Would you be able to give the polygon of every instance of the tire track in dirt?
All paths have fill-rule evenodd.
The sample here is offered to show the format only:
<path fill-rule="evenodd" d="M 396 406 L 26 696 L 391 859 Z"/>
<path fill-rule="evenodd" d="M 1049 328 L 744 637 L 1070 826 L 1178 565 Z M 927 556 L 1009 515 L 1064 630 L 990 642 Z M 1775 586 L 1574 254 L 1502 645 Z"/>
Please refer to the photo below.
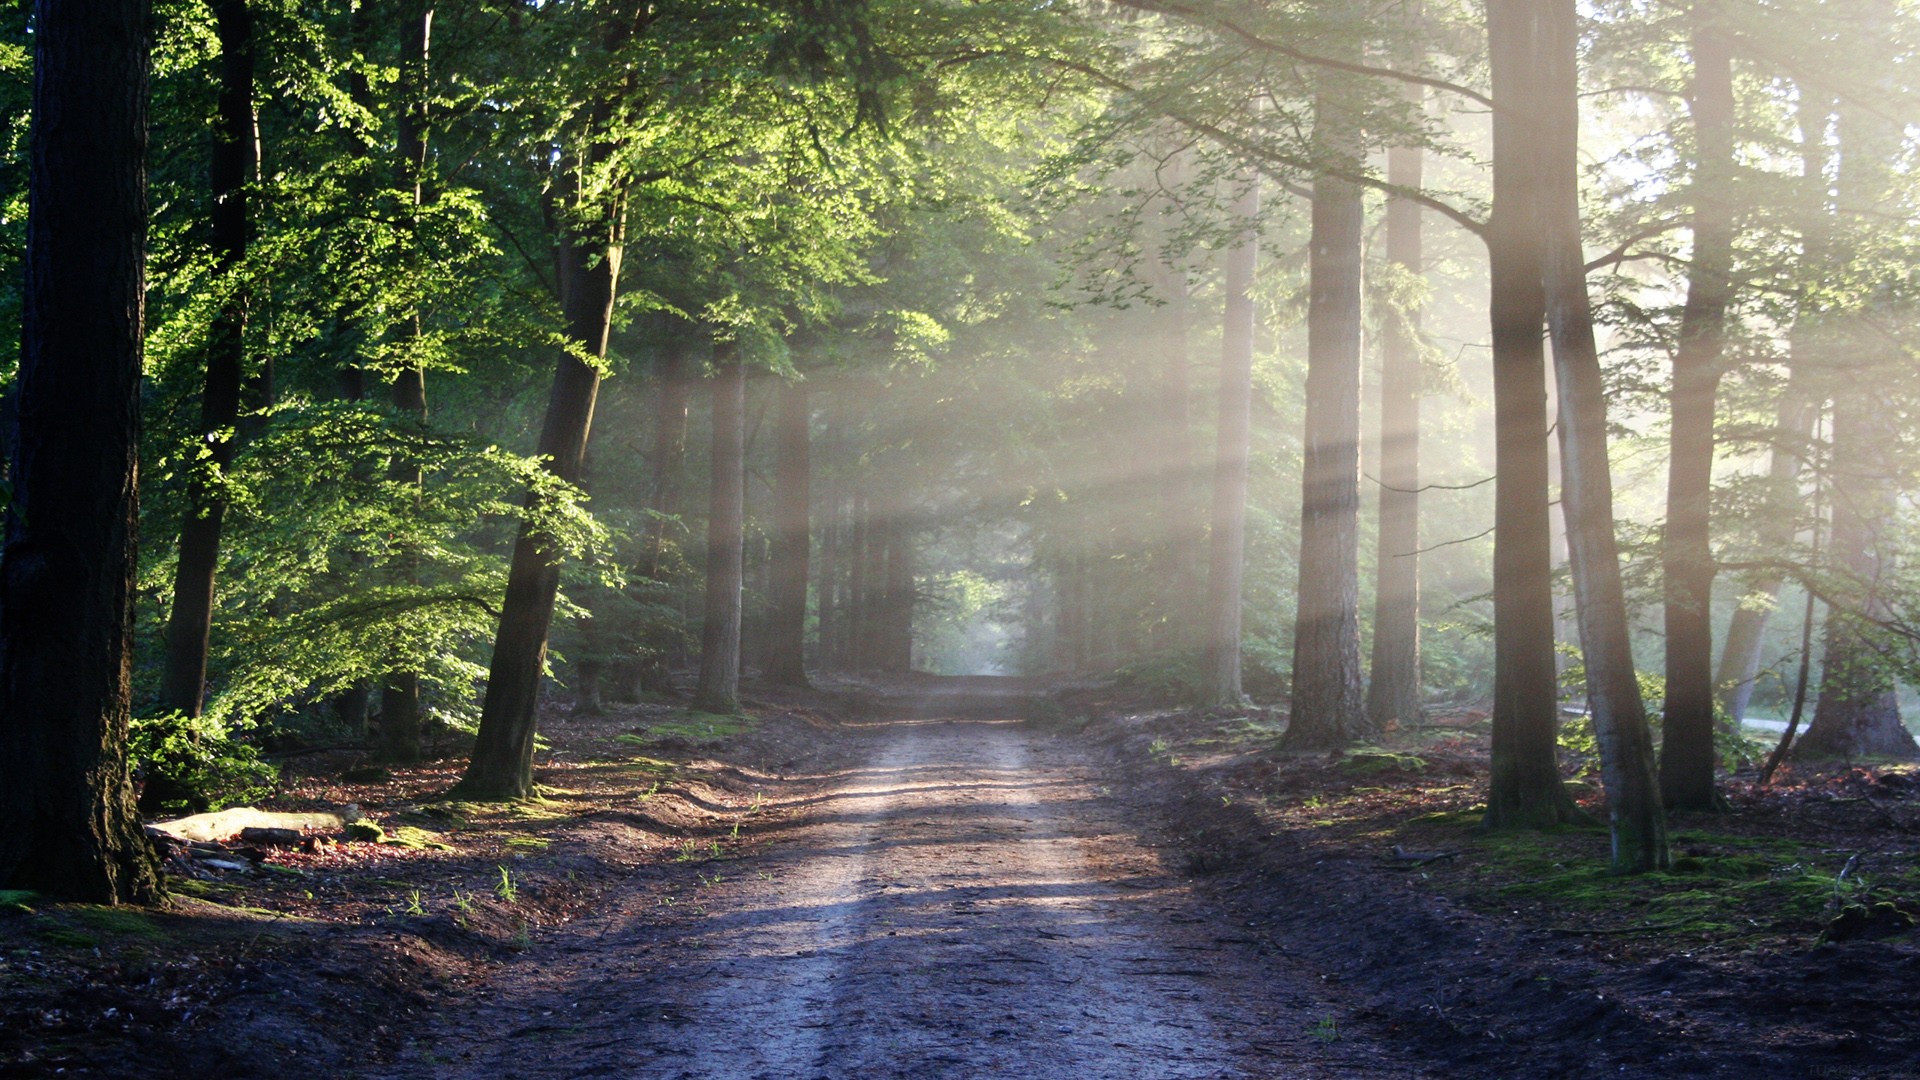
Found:
<path fill-rule="evenodd" d="M 1419 1071 L 1382 1048 L 1333 1037 L 1320 1019 L 1331 1012 L 1313 980 L 1253 956 L 1250 941 L 1199 900 L 1130 834 L 1083 752 L 1012 722 L 923 720 L 874 725 L 867 762 L 782 805 L 791 827 L 766 853 L 723 865 L 724 880 L 697 891 L 704 917 L 675 920 L 683 934 L 666 942 L 645 908 L 624 910 L 569 931 L 474 1017 L 462 1061 L 405 1075 L 452 1077 L 627 1076 L 694 1078 L 916 1077 L 1151 1078 L 1407 1076 Z"/>

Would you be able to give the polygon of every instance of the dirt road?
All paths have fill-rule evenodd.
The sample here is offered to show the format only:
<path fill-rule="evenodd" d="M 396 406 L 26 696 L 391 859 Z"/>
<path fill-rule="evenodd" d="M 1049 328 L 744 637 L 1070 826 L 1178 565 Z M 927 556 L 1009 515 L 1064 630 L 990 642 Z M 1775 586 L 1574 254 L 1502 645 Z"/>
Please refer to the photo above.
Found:
<path fill-rule="evenodd" d="M 964 720 L 929 718 L 877 722 L 855 734 L 861 765 L 812 779 L 803 792 L 770 797 L 770 842 L 759 855 L 697 867 L 698 882 L 670 896 L 637 897 L 553 935 L 515 964 L 489 1000 L 450 1022 L 431 1042 L 438 1057 L 392 1073 L 404 1077 L 911 1077 L 1128 1078 L 1417 1076 L 1413 1064 L 1337 1029 L 1317 978 L 1273 954 L 1260 932 L 1234 924 L 1161 863 L 1084 754 L 1070 742 L 973 709 Z"/>

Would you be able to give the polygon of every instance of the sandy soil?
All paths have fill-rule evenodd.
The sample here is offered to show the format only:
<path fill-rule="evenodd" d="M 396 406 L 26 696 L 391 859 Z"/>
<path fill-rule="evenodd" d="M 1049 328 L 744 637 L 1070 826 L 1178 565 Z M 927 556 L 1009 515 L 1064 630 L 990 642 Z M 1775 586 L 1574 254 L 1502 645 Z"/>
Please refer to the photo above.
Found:
<path fill-rule="evenodd" d="M 923 718 L 880 720 L 851 731 L 852 767 L 793 779 L 766 800 L 768 844 L 755 856 L 707 863 L 683 895 L 615 894 L 607 911 L 550 936 L 494 981 L 494 995 L 475 1011 L 455 1010 L 419 1044 L 432 1052 L 395 1065 L 391 1077 L 659 1076 L 664 1077 L 1216 1077 L 1418 1075 L 1409 1059 L 1341 1035 L 1318 977 L 1260 955 L 1265 937 L 1246 934 L 1161 864 L 1077 744 L 998 718 L 969 699 L 965 719 L 934 719 L 938 705 L 907 709 Z"/>

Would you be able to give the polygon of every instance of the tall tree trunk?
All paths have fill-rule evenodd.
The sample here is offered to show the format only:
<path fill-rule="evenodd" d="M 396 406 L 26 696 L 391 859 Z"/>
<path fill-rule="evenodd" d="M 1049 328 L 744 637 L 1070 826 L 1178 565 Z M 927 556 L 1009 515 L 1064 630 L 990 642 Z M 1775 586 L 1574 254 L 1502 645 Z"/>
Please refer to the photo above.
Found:
<path fill-rule="evenodd" d="M 873 666 L 869 653 L 872 621 L 870 575 L 871 531 L 869 500 L 862 486 L 856 486 L 852 499 L 850 532 L 849 569 L 849 596 L 846 611 L 846 651 L 844 661 L 848 667 L 859 670 Z"/>
<path fill-rule="evenodd" d="M 744 572 L 745 426 L 746 384 L 743 365 L 732 342 L 716 346 L 712 415 L 711 500 L 708 522 L 705 603 L 700 664 L 694 704 L 697 709 L 715 713 L 737 712 L 741 657 L 742 593 Z"/>
<path fill-rule="evenodd" d="M 1422 719 L 1419 608 L 1419 505 L 1420 399 L 1424 382 L 1419 339 L 1419 311 L 1388 311 L 1383 318 L 1378 523 L 1374 617 L 1366 708 L 1369 727 L 1377 731 L 1418 722 Z M 1386 210 L 1386 257 L 1398 272 L 1416 280 L 1423 274 L 1421 208 L 1410 198 L 1389 195 Z M 1423 155 L 1418 148 L 1395 147 L 1387 152 L 1387 180 L 1394 187 L 1417 191 L 1422 185 Z M 1416 102 L 1424 100 L 1416 89 L 1409 97 Z"/>
<path fill-rule="evenodd" d="M 533 793 L 532 762 L 538 703 L 552 617 L 559 589 L 559 559 L 531 523 L 523 523 L 515 544 L 474 754 L 456 790 L 474 799 L 525 798 Z M 622 253 L 619 208 L 608 208 L 604 218 L 570 223 L 563 238 L 560 258 L 562 303 L 568 341 L 596 359 L 605 357 Z M 600 379 L 599 368 L 563 351 L 559 358 L 538 450 L 549 473 L 572 484 L 581 477 Z M 602 144 L 585 152 L 589 160 L 572 163 L 576 200 L 583 192 L 586 170 L 606 152 Z"/>
<path fill-rule="evenodd" d="M 1535 66 L 1541 38 L 1540 6 L 1531 0 L 1488 0 L 1488 32 L 1493 98 L 1503 106 L 1493 113 L 1493 206 L 1487 230 L 1497 477 L 1493 579 L 1495 677 L 1489 798 L 1485 822 L 1488 828 L 1545 827 L 1574 819 L 1579 815 L 1559 775 L 1557 759 L 1557 687 L 1554 639 L 1545 364 L 1542 336 L 1545 314 L 1540 243 L 1542 179 L 1537 158 L 1542 121 L 1533 107 L 1540 97 Z"/>
<path fill-rule="evenodd" d="M 1184 271 L 1158 259 L 1153 263 L 1154 287 L 1163 303 L 1148 314 L 1148 335 L 1157 376 L 1148 423 L 1155 434 L 1147 450 L 1154 455 L 1153 475 L 1161 544 L 1166 555 L 1164 568 L 1158 571 L 1162 611 L 1151 645 L 1158 651 L 1182 649 L 1197 641 L 1203 593 L 1199 570 L 1205 535 L 1196 502 L 1190 408 L 1191 386 L 1187 340 L 1187 312 L 1190 302 Z"/>
<path fill-rule="evenodd" d="M 1323 174 L 1314 181 L 1312 198 L 1300 546 L 1289 724 L 1282 743 L 1289 750 L 1331 750 L 1367 734 L 1360 657 L 1358 606 L 1358 552 L 1363 192 L 1356 183 Z M 1324 90 L 1316 102 L 1315 143 L 1324 158 L 1351 163 L 1358 137 Z"/>
<path fill-rule="evenodd" d="M 1893 676 L 1879 656 L 1873 623 L 1890 616 L 1882 585 L 1896 571 L 1891 559 L 1900 498 L 1886 453 L 1901 440 L 1900 417 L 1883 399 L 1882 380 L 1909 360 L 1879 332 L 1861 328 L 1859 322 L 1874 321 L 1871 309 L 1843 322 L 1832 344 L 1848 353 L 1846 365 L 1835 365 L 1831 428 L 1832 526 L 1829 534 L 1832 564 L 1847 580 L 1845 603 L 1828 607 L 1820 688 L 1812 723 L 1794 751 L 1795 758 L 1916 757 L 1920 749 L 1900 718 Z M 1902 146 L 1900 125 L 1870 108 L 1844 101 L 1837 116 L 1839 165 L 1836 191 L 1841 208 L 1852 214 L 1887 213 L 1895 209 L 1886 196 Z M 1891 0 L 1871 0 L 1866 6 L 1866 24 L 1884 28 L 1892 22 Z M 1869 308 L 1882 302 L 1876 298 L 1865 301 Z"/>
<path fill-rule="evenodd" d="M 0 558 L 0 822 L 0 886 L 91 903 L 153 902 L 160 894 L 159 866 L 135 811 L 126 755 L 132 658 L 147 203 L 145 166 L 148 88 L 148 5 L 140 0 L 39 0 L 34 8 L 32 113 L 21 359 L 16 381 L 5 549 Z"/>
<path fill-rule="evenodd" d="M 819 570 L 816 588 L 818 617 L 817 662 L 822 668 L 832 669 L 840 666 L 841 660 L 838 638 L 842 623 L 839 567 L 842 543 L 840 486 L 837 473 L 829 471 L 822 515 L 822 541 L 819 556 Z M 836 440 L 828 442 L 828 458 L 831 466 L 837 444 Z M 830 437 L 833 430 L 830 412 L 828 421 Z"/>
<path fill-rule="evenodd" d="M 1709 532 L 1716 404 L 1730 300 L 1734 222 L 1727 192 L 1733 181 L 1733 96 L 1731 43 L 1718 24 L 1718 0 L 1701 0 L 1694 6 L 1691 45 L 1693 76 L 1688 103 L 1694 121 L 1698 159 L 1693 187 L 1693 251 L 1670 395 L 1670 450 L 1663 557 L 1666 686 L 1659 777 L 1664 804 L 1674 809 L 1711 810 L 1721 804 L 1714 782 L 1715 756 L 1711 592 L 1715 569 Z"/>
<path fill-rule="evenodd" d="M 251 15 L 246 0 L 215 0 L 213 7 L 221 52 L 219 90 L 209 177 L 215 270 L 228 292 L 209 329 L 207 364 L 201 399 L 201 431 L 208 445 L 209 459 L 196 465 L 187 490 L 187 511 L 180 536 L 162 674 L 161 709 L 199 716 L 204 700 L 220 541 L 227 502 L 212 480 L 230 468 L 235 452 L 234 433 L 239 421 L 244 375 L 246 330 L 250 295 L 242 279 L 248 243 L 247 180 L 256 162 L 253 111 L 254 56 Z"/>
<path fill-rule="evenodd" d="M 778 402 L 773 544 L 771 556 L 767 654 L 763 673 L 770 682 L 795 686 L 808 686 L 805 664 L 805 630 L 811 552 L 810 493 L 811 404 L 808 387 L 803 381 L 785 381 L 780 385 Z"/>
<path fill-rule="evenodd" d="M 1563 508 L 1589 701 L 1609 806 L 1614 871 L 1632 873 L 1665 868 L 1669 862 L 1664 815 L 1656 782 L 1651 737 L 1634 667 L 1615 535 L 1606 436 L 1606 401 L 1593 329 L 1580 231 L 1577 141 L 1577 24 L 1575 0 L 1555 0 L 1545 5 L 1541 57 L 1545 141 L 1541 144 L 1547 195 L 1543 216 L 1545 292 L 1559 404 Z"/>
<path fill-rule="evenodd" d="M 648 459 L 650 475 L 647 506 L 654 512 L 648 521 L 638 577 L 649 591 L 657 595 L 667 588 L 671 576 L 669 555 L 673 546 L 670 535 L 682 510 L 682 472 L 684 467 L 690 407 L 695 381 L 691 372 L 684 341 L 677 338 L 662 347 L 653 381 L 653 424 Z M 667 690 L 674 657 L 684 650 L 679 645 L 660 641 L 658 651 L 623 669 L 637 690 Z"/>
<path fill-rule="evenodd" d="M 418 214 L 426 198 L 425 178 L 428 156 L 428 107 L 427 73 L 433 13 L 432 4 L 420 4 L 408 12 L 402 39 L 401 68 L 402 110 L 399 125 L 399 147 L 411 186 L 417 244 Z M 382 759 L 396 763 L 414 763 L 422 757 L 421 677 L 417 671 L 405 670 L 390 673 L 383 681 L 381 711 Z M 392 388 L 392 404 L 424 428 L 427 417 L 424 371 L 417 360 L 399 373 Z M 423 480 L 418 464 L 396 460 L 391 477 L 418 488 Z M 420 311 L 413 312 L 408 331 L 416 343 L 424 336 Z M 399 571 L 410 580 L 417 578 L 417 568 L 409 557 Z"/>
<path fill-rule="evenodd" d="M 887 555 L 886 628 L 883 669 L 896 674 L 912 671 L 913 614 L 915 606 L 912 532 L 903 501 L 895 498 L 892 502 L 890 518 L 886 532 Z"/>
<path fill-rule="evenodd" d="M 1241 676 L 1242 594 L 1245 547 L 1245 528 L 1251 437 L 1252 368 L 1255 315 L 1251 291 L 1257 266 L 1260 201 L 1258 181 L 1248 177 L 1246 189 L 1231 211 L 1240 233 L 1224 256 L 1224 304 L 1216 455 L 1214 464 L 1205 639 L 1205 683 L 1201 689 L 1202 705 L 1237 707 L 1245 701 Z"/>
<path fill-rule="evenodd" d="M 1768 509 L 1757 524 L 1755 550 L 1775 553 L 1791 546 L 1801 515 L 1800 473 L 1819 408 L 1809 387 L 1815 303 L 1802 300 L 1790 336 L 1791 361 L 1788 382 L 1779 405 L 1770 458 L 1767 495 Z M 1735 726 L 1744 718 L 1758 674 L 1765 626 L 1782 584 L 1781 574 L 1769 573 L 1750 581 L 1747 589 L 1756 602 L 1740 604 L 1730 620 L 1716 679 L 1722 707 Z M 1830 255 L 1827 203 L 1828 167 L 1832 161 L 1826 137 L 1833 102 L 1802 85 L 1797 110 L 1801 129 L 1802 177 L 1810 212 L 1802 234 L 1801 263 L 1810 269 L 1824 266 Z"/>

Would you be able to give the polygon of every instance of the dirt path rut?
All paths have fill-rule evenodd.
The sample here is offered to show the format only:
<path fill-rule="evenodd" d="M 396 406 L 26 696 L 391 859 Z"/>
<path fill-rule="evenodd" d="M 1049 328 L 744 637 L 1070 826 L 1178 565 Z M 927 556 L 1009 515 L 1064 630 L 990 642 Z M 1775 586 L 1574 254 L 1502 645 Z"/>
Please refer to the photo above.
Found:
<path fill-rule="evenodd" d="M 786 805 L 788 827 L 764 853 L 701 871 L 703 885 L 666 913 L 656 897 L 572 928 L 519 964 L 511 982 L 468 1018 L 451 1060 L 399 1073 L 404 1076 L 765 1078 L 874 1077 L 1167 1078 L 1409 1076 L 1419 1071 L 1387 1050 L 1341 1037 L 1315 977 L 1255 953 L 1256 937 L 1198 898 L 1137 839 L 1094 768 L 1071 744 L 1008 721 L 901 721 L 873 726 L 864 765 L 837 774 Z"/>

